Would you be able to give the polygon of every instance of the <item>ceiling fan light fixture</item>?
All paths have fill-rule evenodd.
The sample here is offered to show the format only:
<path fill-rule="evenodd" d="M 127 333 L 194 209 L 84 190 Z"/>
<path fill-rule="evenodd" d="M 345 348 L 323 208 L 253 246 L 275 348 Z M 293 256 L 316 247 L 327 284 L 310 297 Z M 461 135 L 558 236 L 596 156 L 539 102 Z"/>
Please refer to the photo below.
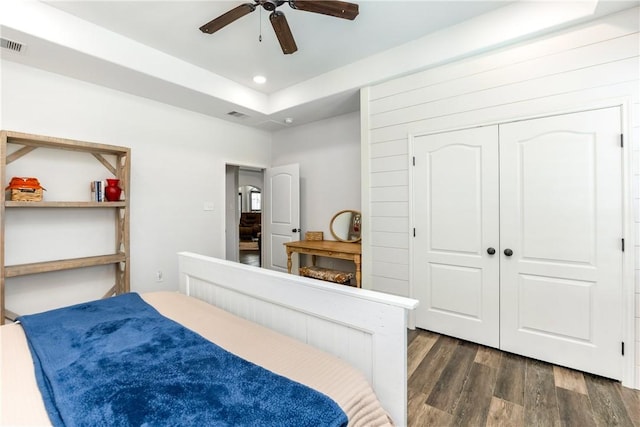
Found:
<path fill-rule="evenodd" d="M 292 9 L 316 13 L 345 19 L 352 20 L 359 14 L 359 8 L 358 4 L 342 1 L 334 0 L 330 1 L 316 0 L 253 0 L 253 3 L 245 3 L 238 6 L 221 15 L 204 25 L 200 27 L 201 31 L 207 34 L 212 34 L 253 11 L 260 6 L 264 9 L 271 12 L 269 19 L 284 54 L 294 54 L 298 49 L 284 13 L 276 9 L 287 2 Z M 258 39 L 262 41 L 262 33 Z"/>
<path fill-rule="evenodd" d="M 265 76 L 259 75 L 255 75 L 253 78 L 254 83 L 258 84 L 262 84 L 266 83 L 267 80 Z"/>
<path fill-rule="evenodd" d="M 275 10 L 278 7 L 282 5 L 285 1 L 283 0 L 262 0 L 257 3 L 261 4 L 264 9 L 271 12 Z"/>

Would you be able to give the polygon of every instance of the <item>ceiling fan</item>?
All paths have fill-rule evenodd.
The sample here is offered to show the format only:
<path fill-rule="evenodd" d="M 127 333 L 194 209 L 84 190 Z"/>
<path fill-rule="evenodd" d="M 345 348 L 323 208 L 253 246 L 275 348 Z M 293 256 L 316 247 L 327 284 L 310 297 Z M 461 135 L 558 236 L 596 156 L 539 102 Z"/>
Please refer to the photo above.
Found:
<path fill-rule="evenodd" d="M 295 0 L 254 0 L 254 3 L 246 3 L 236 7 L 200 27 L 201 31 L 208 34 L 212 34 L 240 18 L 254 11 L 257 7 L 261 6 L 266 10 L 272 12 L 269 17 L 271 23 L 284 54 L 291 54 L 297 51 L 297 47 L 284 13 L 275 9 L 287 2 L 291 8 L 298 10 L 323 14 L 336 17 L 352 20 L 358 15 L 359 11 L 358 4 L 341 1 Z"/>

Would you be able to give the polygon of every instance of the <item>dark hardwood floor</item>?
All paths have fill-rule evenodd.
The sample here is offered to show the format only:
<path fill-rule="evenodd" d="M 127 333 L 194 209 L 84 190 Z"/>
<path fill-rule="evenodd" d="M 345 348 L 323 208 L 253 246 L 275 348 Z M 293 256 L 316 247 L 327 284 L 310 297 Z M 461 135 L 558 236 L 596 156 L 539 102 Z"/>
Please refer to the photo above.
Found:
<path fill-rule="evenodd" d="M 260 252 L 255 250 L 239 250 L 239 262 L 243 264 L 252 265 L 260 268 Z"/>
<path fill-rule="evenodd" d="M 574 426 L 578 427 L 599 426 L 619 426 L 640 427 L 640 391 L 622 387 L 618 382 L 504 352 L 468 342 L 422 330 L 409 331 L 408 364 L 408 426 L 533 426 L 537 427 L 556 426 Z"/>

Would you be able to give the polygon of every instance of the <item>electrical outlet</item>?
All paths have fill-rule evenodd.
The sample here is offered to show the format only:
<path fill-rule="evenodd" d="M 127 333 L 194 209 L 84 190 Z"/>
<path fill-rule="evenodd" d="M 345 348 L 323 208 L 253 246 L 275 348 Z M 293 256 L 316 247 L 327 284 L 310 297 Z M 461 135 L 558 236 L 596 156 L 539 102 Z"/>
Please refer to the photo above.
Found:
<path fill-rule="evenodd" d="M 156 282 L 163 282 L 163 272 L 159 270 L 159 271 L 156 272 Z"/>

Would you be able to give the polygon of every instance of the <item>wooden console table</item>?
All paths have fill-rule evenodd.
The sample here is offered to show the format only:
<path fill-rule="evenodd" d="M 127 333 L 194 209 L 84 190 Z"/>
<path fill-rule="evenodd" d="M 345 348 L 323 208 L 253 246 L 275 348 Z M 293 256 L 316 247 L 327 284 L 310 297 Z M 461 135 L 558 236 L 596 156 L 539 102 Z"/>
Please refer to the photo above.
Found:
<path fill-rule="evenodd" d="M 356 243 L 321 240 L 305 240 L 285 243 L 287 255 L 287 264 L 288 272 L 291 273 L 292 265 L 291 256 L 293 252 L 312 255 L 312 263 L 315 267 L 316 261 L 316 256 L 321 256 L 342 259 L 351 260 L 355 263 L 356 269 L 355 275 L 357 287 L 361 287 L 361 243 Z"/>

